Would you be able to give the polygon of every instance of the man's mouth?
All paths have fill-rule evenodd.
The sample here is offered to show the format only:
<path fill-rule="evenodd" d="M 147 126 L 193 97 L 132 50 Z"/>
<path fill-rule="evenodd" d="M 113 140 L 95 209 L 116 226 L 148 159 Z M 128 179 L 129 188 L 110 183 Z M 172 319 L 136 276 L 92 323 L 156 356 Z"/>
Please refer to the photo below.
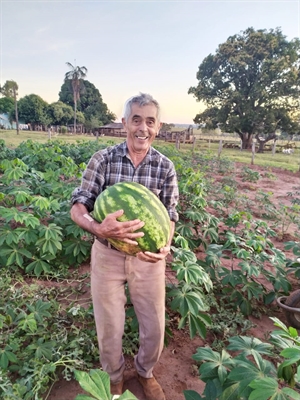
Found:
<path fill-rule="evenodd" d="M 149 137 L 141 136 L 136 136 L 136 138 L 138 138 L 140 140 L 147 140 L 148 138 Z"/>

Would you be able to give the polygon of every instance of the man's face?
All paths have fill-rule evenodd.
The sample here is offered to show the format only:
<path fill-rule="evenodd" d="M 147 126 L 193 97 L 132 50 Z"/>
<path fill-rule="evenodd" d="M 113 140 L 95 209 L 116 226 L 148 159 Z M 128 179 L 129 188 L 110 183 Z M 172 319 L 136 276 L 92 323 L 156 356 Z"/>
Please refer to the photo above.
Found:
<path fill-rule="evenodd" d="M 127 133 L 127 143 L 129 151 L 139 153 L 147 152 L 159 131 L 161 124 L 157 118 L 157 108 L 153 105 L 147 105 L 140 107 L 136 104 L 132 105 L 131 113 L 127 121 L 123 117 L 122 122 Z"/>

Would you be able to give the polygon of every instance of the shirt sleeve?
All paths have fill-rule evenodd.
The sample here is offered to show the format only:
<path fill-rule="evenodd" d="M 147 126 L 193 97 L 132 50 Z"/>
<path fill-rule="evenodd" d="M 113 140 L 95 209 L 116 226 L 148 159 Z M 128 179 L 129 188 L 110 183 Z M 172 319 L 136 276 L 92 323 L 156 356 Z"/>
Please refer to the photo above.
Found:
<path fill-rule="evenodd" d="M 176 209 L 178 203 L 179 197 L 178 182 L 176 172 L 173 164 L 171 162 L 171 167 L 168 174 L 160 194 L 160 199 L 165 206 L 169 215 L 171 221 L 177 222 L 179 218 L 178 213 Z"/>
<path fill-rule="evenodd" d="M 107 161 L 103 152 L 100 151 L 94 154 L 89 161 L 87 166 L 84 172 L 82 177 L 81 186 L 75 189 L 72 194 L 71 200 L 71 204 L 80 203 L 85 205 L 89 212 L 93 210 L 95 201 L 98 196 L 103 190 L 104 185 L 105 181 L 105 172 Z"/>

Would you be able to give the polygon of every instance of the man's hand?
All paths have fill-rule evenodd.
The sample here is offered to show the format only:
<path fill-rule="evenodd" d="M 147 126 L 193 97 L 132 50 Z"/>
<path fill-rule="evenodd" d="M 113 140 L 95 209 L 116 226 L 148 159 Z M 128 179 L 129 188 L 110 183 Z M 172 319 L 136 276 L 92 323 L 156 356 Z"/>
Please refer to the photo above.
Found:
<path fill-rule="evenodd" d="M 123 241 L 130 244 L 137 245 L 136 238 L 144 236 L 144 232 L 135 232 L 144 226 L 144 222 L 138 219 L 125 222 L 120 222 L 116 219 L 123 215 L 124 211 L 120 210 L 110 214 L 100 223 L 94 220 L 89 214 L 85 205 L 76 202 L 71 209 L 71 217 L 73 221 L 83 229 L 100 238 L 105 239 L 111 238 Z"/>
<path fill-rule="evenodd" d="M 153 263 L 155 263 L 166 258 L 170 252 L 170 246 L 166 246 L 162 248 L 161 248 L 159 252 L 160 253 L 154 253 L 146 251 L 147 252 L 141 252 L 137 253 L 136 257 L 142 261 Z"/>
<path fill-rule="evenodd" d="M 127 243 L 136 245 L 138 244 L 135 239 L 144 236 L 144 232 L 135 232 L 144 226 L 144 222 L 138 219 L 132 220 L 133 221 L 121 222 L 116 219 L 123 215 L 124 211 L 123 210 L 119 210 L 115 212 L 107 215 L 105 219 L 99 224 L 96 222 L 94 222 L 93 230 L 96 236 L 107 239 L 109 238 L 123 241 Z"/>

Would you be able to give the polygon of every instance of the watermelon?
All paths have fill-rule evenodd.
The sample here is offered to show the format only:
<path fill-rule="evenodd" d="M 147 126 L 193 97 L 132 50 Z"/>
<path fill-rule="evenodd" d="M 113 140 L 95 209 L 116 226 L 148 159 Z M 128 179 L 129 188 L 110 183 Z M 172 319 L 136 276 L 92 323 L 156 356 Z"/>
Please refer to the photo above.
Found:
<path fill-rule="evenodd" d="M 124 214 L 117 220 L 122 222 L 139 219 L 146 224 L 138 231 L 144 232 L 144 236 L 133 240 L 138 241 L 138 245 L 131 245 L 119 240 L 108 238 L 107 240 L 117 249 L 130 255 L 134 255 L 139 252 L 149 251 L 155 253 L 167 244 L 170 234 L 170 219 L 165 207 L 156 195 L 143 185 L 135 182 L 119 182 L 105 189 L 97 198 L 94 205 L 93 216 L 98 222 L 102 222 L 107 215 L 121 209 L 124 210 Z"/>

